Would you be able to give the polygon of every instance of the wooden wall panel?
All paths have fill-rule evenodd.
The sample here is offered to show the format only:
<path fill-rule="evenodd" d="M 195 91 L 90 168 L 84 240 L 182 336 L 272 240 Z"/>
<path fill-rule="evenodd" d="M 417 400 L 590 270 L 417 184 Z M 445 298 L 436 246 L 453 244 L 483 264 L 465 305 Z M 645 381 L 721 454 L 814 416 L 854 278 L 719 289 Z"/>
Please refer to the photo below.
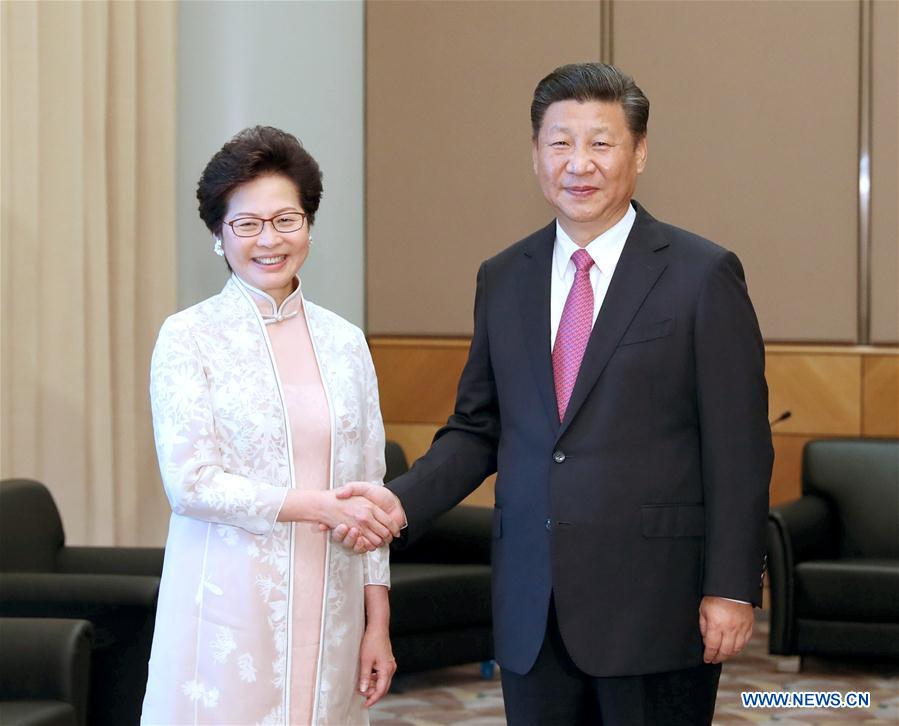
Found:
<path fill-rule="evenodd" d="M 482 485 L 481 485 L 465 499 L 461 502 L 467 505 L 487 507 L 492 508 L 495 503 L 495 485 L 496 475 L 492 475 L 486 479 Z"/>
<path fill-rule="evenodd" d="M 373 337 L 369 341 L 378 378 L 382 412 L 387 438 L 395 441 L 402 446 L 410 465 L 427 451 L 435 433 L 445 422 L 453 410 L 457 384 L 468 353 L 469 340 L 380 337 Z M 467 505 L 493 507 L 495 476 L 491 476 L 462 502 Z"/>
<path fill-rule="evenodd" d="M 879 348 L 771 345 L 767 351 L 767 375 L 770 392 L 769 403 L 772 419 L 784 410 L 792 411 L 791 418 L 776 425 L 774 432 L 775 459 L 770 492 L 771 505 L 781 504 L 801 496 L 801 449 L 810 439 L 840 436 L 899 436 L 899 348 Z M 452 411 L 457 381 L 467 354 L 468 341 L 456 339 L 372 337 L 370 343 L 380 383 L 382 407 L 388 437 L 402 444 L 410 462 L 425 453 L 435 433 Z M 491 477 L 465 501 L 471 505 L 493 506 L 495 477 Z"/>
<path fill-rule="evenodd" d="M 886 436 L 895 437 L 899 436 L 899 355 L 871 355 L 864 358 L 863 365 L 863 402 L 862 433 L 866 436 Z"/>
<path fill-rule="evenodd" d="M 807 442 L 816 437 L 775 433 L 773 439 L 775 457 L 770 488 L 770 505 L 774 506 L 798 499 L 801 495 L 801 468 L 803 448 Z"/>
<path fill-rule="evenodd" d="M 754 2 L 650 2 L 631 0 L 613 3 L 614 62 L 632 74 L 651 100 L 648 165 L 635 194 L 656 217 L 697 232 L 737 252 L 746 267 L 748 282 L 766 340 L 850 342 L 856 341 L 857 197 L 857 103 L 859 83 L 859 12 L 857 0 Z"/>
<path fill-rule="evenodd" d="M 385 432 L 388 439 L 397 442 L 402 448 L 410 465 L 427 451 L 436 432 L 442 424 L 432 423 L 410 424 L 385 422 Z"/>
<path fill-rule="evenodd" d="M 845 435 L 859 435 L 861 431 L 861 358 L 857 355 L 834 355 L 822 353 L 796 354 L 774 353 L 769 351 L 766 364 L 766 376 L 769 387 L 769 409 L 772 420 L 786 410 L 791 411 L 792 417 L 778 425 L 778 433 Z"/>
<path fill-rule="evenodd" d="M 452 340 L 430 341 L 423 339 L 392 339 L 375 337 L 370 340 L 372 355 L 378 377 L 382 412 L 385 421 L 396 423 L 443 423 L 453 409 L 458 381 L 467 358 L 469 342 Z"/>

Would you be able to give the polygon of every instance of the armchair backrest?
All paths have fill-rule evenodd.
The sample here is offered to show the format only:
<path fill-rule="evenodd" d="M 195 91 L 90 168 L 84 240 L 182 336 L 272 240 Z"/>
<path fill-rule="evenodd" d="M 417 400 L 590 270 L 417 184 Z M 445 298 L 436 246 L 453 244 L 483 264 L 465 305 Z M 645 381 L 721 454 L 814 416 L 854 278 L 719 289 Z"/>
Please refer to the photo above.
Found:
<path fill-rule="evenodd" d="M 899 439 L 857 439 L 819 440 L 808 442 L 803 453 L 803 494 L 813 494 L 825 498 L 833 508 L 839 527 L 838 551 L 841 557 L 888 558 L 899 558 L 899 456 Z"/>
<path fill-rule="evenodd" d="M 44 485 L 36 481 L 24 479 L 10 479 L 0 481 L 0 572 L 54 572 L 58 553 L 64 542 L 63 527 L 57 508 L 49 491 Z"/>

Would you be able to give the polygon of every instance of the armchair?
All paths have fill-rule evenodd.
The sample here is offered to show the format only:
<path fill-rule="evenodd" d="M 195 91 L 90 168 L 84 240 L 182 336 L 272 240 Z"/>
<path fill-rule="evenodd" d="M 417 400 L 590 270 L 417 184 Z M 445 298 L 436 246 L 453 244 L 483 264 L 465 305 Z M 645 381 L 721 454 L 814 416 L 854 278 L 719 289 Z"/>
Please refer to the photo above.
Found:
<path fill-rule="evenodd" d="M 492 510 L 478 507 L 459 506 L 437 519 L 431 528 L 411 545 L 391 551 L 391 639 L 400 674 L 473 662 L 491 661 L 493 657 L 490 554 L 492 541 Z M 393 442 L 387 442 L 387 481 L 405 472 L 409 466 L 401 447 Z M 483 669 L 486 675 L 493 667 Z"/>
<path fill-rule="evenodd" d="M 771 510 L 768 525 L 768 563 L 771 593 L 771 618 L 769 646 L 771 654 L 899 657 L 899 439 L 833 439 L 808 442 L 803 453 L 801 499 Z"/>
<path fill-rule="evenodd" d="M 10 726 L 85 726 L 88 695 L 90 652 L 93 630 L 92 626 L 84 620 L 13 618 L 0 618 L 0 723 Z"/>
<path fill-rule="evenodd" d="M 0 617 L 74 618 L 91 621 L 95 635 L 91 655 L 92 676 L 87 718 L 90 724 L 123 726 L 138 723 L 145 685 L 163 555 L 162 548 L 66 547 L 62 522 L 50 492 L 39 482 L 21 479 L 0 481 Z"/>

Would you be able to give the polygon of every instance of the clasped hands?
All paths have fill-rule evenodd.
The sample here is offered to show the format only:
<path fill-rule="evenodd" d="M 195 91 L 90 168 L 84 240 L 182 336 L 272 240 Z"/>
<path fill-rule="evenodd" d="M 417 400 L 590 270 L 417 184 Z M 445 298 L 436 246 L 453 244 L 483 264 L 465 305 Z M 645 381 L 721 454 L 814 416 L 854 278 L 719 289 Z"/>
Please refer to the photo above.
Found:
<path fill-rule="evenodd" d="M 321 531 L 331 530 L 331 540 L 359 554 L 373 550 L 399 536 L 400 531 L 406 524 L 405 513 L 396 495 L 384 487 L 365 482 L 357 481 L 345 485 L 333 491 L 338 504 L 319 525 Z"/>

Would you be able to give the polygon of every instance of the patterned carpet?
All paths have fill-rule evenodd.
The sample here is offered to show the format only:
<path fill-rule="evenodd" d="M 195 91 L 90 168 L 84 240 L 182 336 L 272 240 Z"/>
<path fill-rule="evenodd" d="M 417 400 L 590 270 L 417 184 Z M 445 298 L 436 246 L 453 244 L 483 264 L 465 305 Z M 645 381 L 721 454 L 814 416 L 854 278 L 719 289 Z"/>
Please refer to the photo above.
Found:
<path fill-rule="evenodd" d="M 806 658 L 801 673 L 784 671 L 791 666 L 795 667 L 798 659 L 780 659 L 767 654 L 768 627 L 763 613 L 757 624 L 752 641 L 743 653 L 724 667 L 718 694 L 715 724 L 747 724 L 779 726 L 818 724 L 825 726 L 841 724 L 899 724 L 899 663 L 852 663 Z M 479 665 L 474 664 L 401 677 L 396 680 L 392 692 L 370 712 L 372 723 L 378 726 L 504 726 L 503 705 L 498 673 L 490 680 L 481 679 Z M 840 709 L 742 708 L 740 693 L 744 691 L 775 691 L 870 692 L 870 707 L 865 709 Z"/>

